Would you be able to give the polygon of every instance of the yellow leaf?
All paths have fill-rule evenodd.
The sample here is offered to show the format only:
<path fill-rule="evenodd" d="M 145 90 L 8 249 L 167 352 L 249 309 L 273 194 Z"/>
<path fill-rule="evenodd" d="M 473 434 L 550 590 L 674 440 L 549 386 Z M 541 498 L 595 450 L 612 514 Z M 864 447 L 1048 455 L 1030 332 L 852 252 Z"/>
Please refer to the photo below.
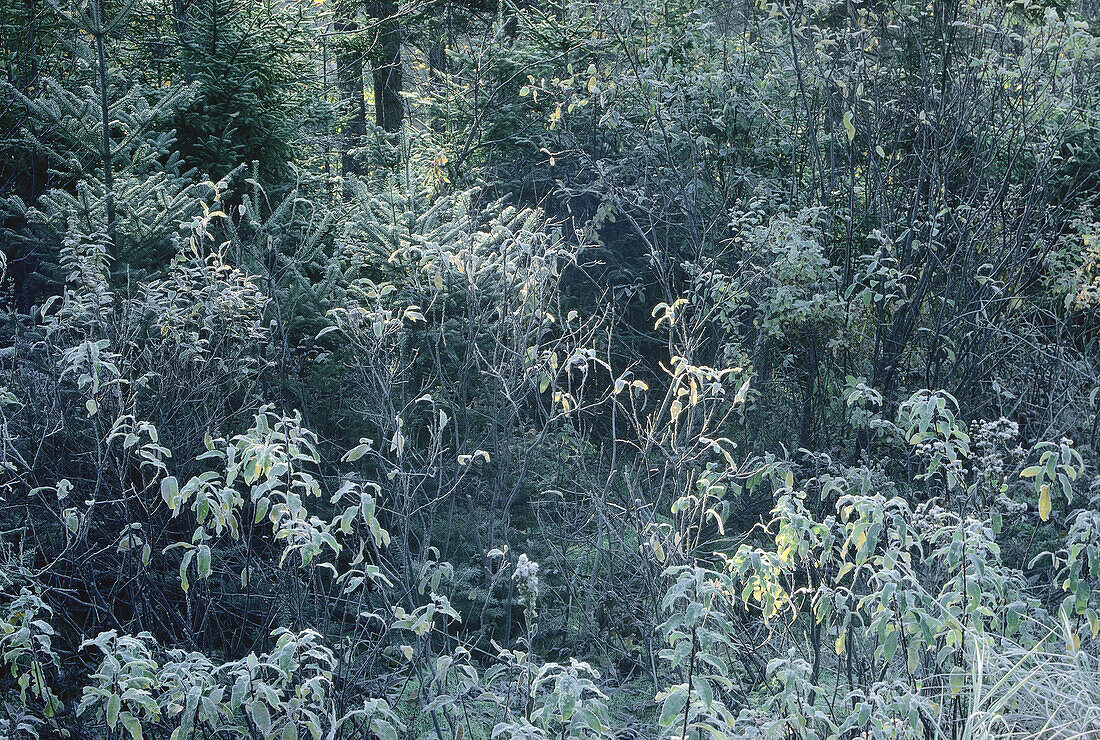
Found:
<path fill-rule="evenodd" d="M 844 113 L 843 122 L 849 144 L 853 141 L 856 133 L 855 127 L 852 121 L 853 117 L 852 111 Z"/>
<path fill-rule="evenodd" d="M 1049 518 L 1052 506 L 1049 484 L 1045 484 L 1040 488 L 1039 507 L 1039 513 L 1041 518 L 1044 522 L 1049 520 Z"/>

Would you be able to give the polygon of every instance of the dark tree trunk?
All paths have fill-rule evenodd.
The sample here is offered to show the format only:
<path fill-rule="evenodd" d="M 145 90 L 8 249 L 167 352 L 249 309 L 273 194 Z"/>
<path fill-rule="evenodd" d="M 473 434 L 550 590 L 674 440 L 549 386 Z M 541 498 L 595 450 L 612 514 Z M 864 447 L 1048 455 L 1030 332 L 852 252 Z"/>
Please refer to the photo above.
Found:
<path fill-rule="evenodd" d="M 363 81 L 363 55 L 354 41 L 354 37 L 359 28 L 355 18 L 355 4 L 349 0 L 340 0 L 336 5 L 334 29 L 337 33 L 336 60 L 336 76 L 341 96 L 347 100 L 349 116 L 344 128 L 344 138 L 341 148 L 341 169 L 344 176 L 361 174 L 359 165 L 351 154 L 352 150 L 362 145 L 366 129 L 366 108 Z"/>
<path fill-rule="evenodd" d="M 180 44 L 186 51 L 182 71 L 185 84 L 191 84 L 194 80 L 194 64 L 192 55 L 194 42 L 191 23 L 189 17 L 191 0 L 172 0 L 172 18 L 175 30 Z"/>
<path fill-rule="evenodd" d="M 110 112 L 107 87 L 108 77 L 103 38 L 106 26 L 101 10 L 99 0 L 91 0 L 92 18 L 95 30 L 94 36 L 96 54 L 102 130 L 101 153 L 104 181 L 106 216 L 106 229 L 111 245 L 112 254 L 117 255 L 119 247 L 116 226 L 116 213 L 113 188 L 113 167 L 110 137 Z"/>
<path fill-rule="evenodd" d="M 38 36 L 37 16 L 39 11 L 36 0 L 25 0 L 27 11 L 27 20 L 24 61 L 19 77 L 19 88 L 22 93 L 31 97 L 37 94 L 39 79 Z M 33 149 L 28 152 L 28 167 L 25 173 L 27 186 L 22 190 L 28 203 L 34 203 L 46 188 L 46 164 L 40 161 L 40 154 Z"/>
<path fill-rule="evenodd" d="M 375 16 L 378 22 L 378 31 L 377 40 L 371 56 L 374 90 L 376 121 L 385 132 L 394 133 L 400 130 L 404 114 L 403 101 L 401 95 L 403 87 L 402 62 L 401 58 L 402 30 L 397 14 L 398 6 L 396 0 L 374 0 Z"/>
<path fill-rule="evenodd" d="M 441 80 L 447 74 L 447 34 L 444 26 L 445 16 L 448 12 L 443 3 L 436 3 L 433 7 L 433 11 L 430 29 L 432 41 L 429 51 L 429 74 L 430 90 L 434 93 Z M 443 131 L 445 127 L 444 115 L 437 110 L 432 113 L 431 125 L 434 131 L 439 132 Z"/>

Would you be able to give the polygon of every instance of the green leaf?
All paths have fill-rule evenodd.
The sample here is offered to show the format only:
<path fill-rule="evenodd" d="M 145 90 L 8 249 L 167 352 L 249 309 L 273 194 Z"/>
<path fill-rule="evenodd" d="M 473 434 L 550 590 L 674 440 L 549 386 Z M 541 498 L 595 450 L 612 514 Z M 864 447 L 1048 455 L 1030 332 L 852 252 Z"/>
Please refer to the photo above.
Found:
<path fill-rule="evenodd" d="M 373 731 L 383 740 L 397 740 L 397 732 L 391 723 L 382 719 L 377 719 L 371 723 Z"/>
<path fill-rule="evenodd" d="M 899 637 L 898 631 L 894 630 L 887 634 L 885 641 L 884 650 L 885 659 L 887 663 L 892 661 L 898 647 Z"/>
<path fill-rule="evenodd" d="M 270 505 L 270 501 L 267 497 L 263 497 L 256 502 L 256 508 L 254 518 L 254 523 L 258 524 L 263 520 L 267 513 Z"/>
<path fill-rule="evenodd" d="M 348 462 L 353 462 L 359 459 L 370 450 L 371 444 L 370 440 L 361 439 L 359 444 L 354 447 L 345 454 L 343 461 Z"/>
<path fill-rule="evenodd" d="M 168 505 L 171 510 L 174 511 L 179 507 L 178 494 L 179 493 L 178 480 L 173 476 L 168 476 L 161 480 L 161 494 L 162 498 Z"/>
<path fill-rule="evenodd" d="M 666 698 L 663 704 L 659 721 L 661 727 L 669 727 L 683 709 L 687 701 L 687 693 L 682 689 L 678 689 Z"/>
<path fill-rule="evenodd" d="M 251 703 L 251 708 L 253 720 L 259 728 L 265 735 L 269 733 L 271 728 L 271 719 L 269 710 L 265 703 L 259 699 Z"/>
<path fill-rule="evenodd" d="M 130 713 L 126 712 L 121 715 L 121 720 L 123 725 L 129 732 L 133 740 L 142 740 L 142 729 L 140 721 Z"/>
<path fill-rule="evenodd" d="M 181 561 L 180 572 L 181 587 L 185 593 L 189 590 L 189 581 L 187 575 L 187 571 L 191 561 L 193 559 L 195 552 L 194 550 L 189 550 L 184 553 Z"/>
<path fill-rule="evenodd" d="M 203 579 L 208 578 L 211 573 L 211 551 L 208 545 L 199 545 L 197 552 L 197 569 L 199 577 Z"/>

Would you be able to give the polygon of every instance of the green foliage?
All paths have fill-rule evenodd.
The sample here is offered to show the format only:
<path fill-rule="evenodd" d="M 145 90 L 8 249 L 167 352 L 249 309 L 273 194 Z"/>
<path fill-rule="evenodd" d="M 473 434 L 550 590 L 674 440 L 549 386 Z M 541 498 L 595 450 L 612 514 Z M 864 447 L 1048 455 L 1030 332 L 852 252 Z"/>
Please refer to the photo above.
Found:
<path fill-rule="evenodd" d="M 5 666 L 16 683 L 20 702 L 24 707 L 33 707 L 33 713 L 48 719 L 54 717 L 60 703 L 51 686 L 47 671 L 54 672 L 59 665 L 59 658 L 53 648 L 54 630 L 50 623 L 52 608 L 27 588 L 22 588 L 19 594 L 6 605 L 7 612 L 0 624 L 0 648 Z M 32 725 L 24 729 L 34 731 Z"/>
<path fill-rule="evenodd" d="M 759 2 L 479 3 L 1 0 L 0 152 L 0 736 L 9 737 L 408 740 L 1088 738 L 1100 728 L 1100 570 L 1096 286 L 1096 39 L 1083 4 L 942 0 Z"/>
<path fill-rule="evenodd" d="M 185 9 L 167 33 L 178 34 L 178 46 L 172 62 L 177 74 L 197 88 L 196 95 L 175 111 L 173 122 L 178 139 L 177 150 L 186 164 L 219 179 L 239 165 L 257 162 L 259 179 L 275 187 L 293 180 L 293 163 L 307 151 L 309 138 L 321 134 L 332 115 L 331 107 L 311 93 L 316 86 L 316 69 L 307 56 L 313 41 L 311 19 L 307 3 L 263 4 L 216 0 L 184 4 Z"/>

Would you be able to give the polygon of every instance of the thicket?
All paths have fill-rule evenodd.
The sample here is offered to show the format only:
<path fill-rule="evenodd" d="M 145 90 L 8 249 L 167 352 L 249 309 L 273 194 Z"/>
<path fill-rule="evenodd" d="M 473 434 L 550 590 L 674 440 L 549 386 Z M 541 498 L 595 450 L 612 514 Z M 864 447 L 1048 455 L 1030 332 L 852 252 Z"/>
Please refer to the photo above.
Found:
<path fill-rule="evenodd" d="M 1094 209 L 1100 190 L 1100 84 L 1093 4 L 1051 0 L 554 0 L 548 3 L 466 0 L 0 0 L 0 737 L 528 740 L 1100 738 L 1100 353 L 1100 246 Z"/>

